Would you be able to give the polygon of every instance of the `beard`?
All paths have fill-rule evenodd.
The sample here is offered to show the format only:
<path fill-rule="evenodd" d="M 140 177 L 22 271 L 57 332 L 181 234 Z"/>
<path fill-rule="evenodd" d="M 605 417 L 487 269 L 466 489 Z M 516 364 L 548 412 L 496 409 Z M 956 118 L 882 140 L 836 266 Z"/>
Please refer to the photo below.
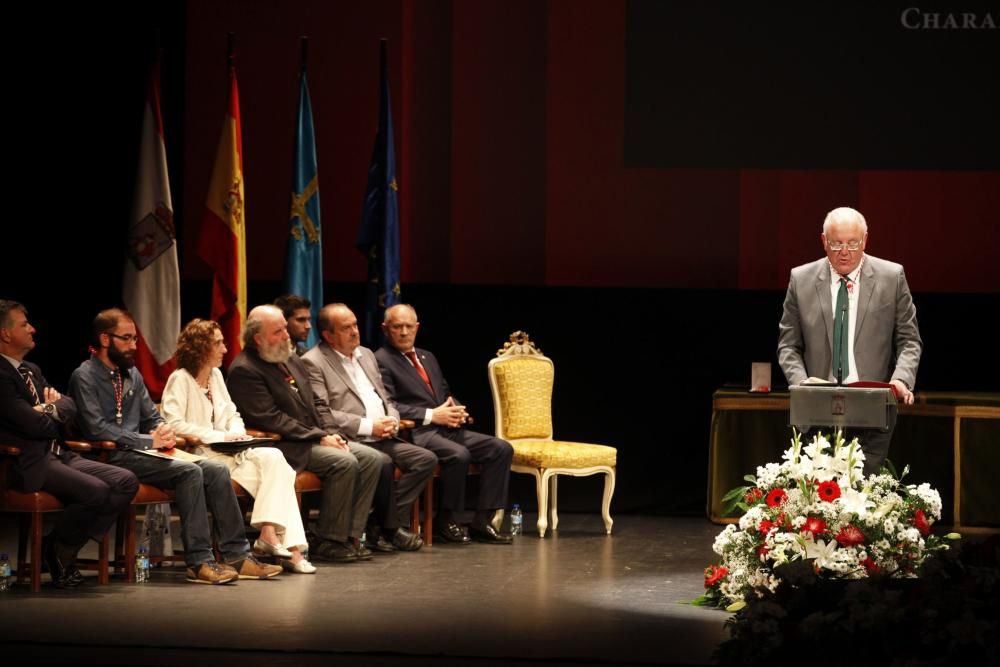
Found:
<path fill-rule="evenodd" d="M 261 358 L 268 363 L 279 364 L 287 362 L 291 354 L 291 348 L 287 342 L 278 340 L 277 344 L 271 345 L 264 344 L 258 348 L 258 352 Z"/>
<path fill-rule="evenodd" d="M 125 370 L 132 368 L 135 362 L 135 352 L 131 350 L 124 352 L 120 350 L 113 344 L 108 347 L 108 357 L 118 367 Z"/>

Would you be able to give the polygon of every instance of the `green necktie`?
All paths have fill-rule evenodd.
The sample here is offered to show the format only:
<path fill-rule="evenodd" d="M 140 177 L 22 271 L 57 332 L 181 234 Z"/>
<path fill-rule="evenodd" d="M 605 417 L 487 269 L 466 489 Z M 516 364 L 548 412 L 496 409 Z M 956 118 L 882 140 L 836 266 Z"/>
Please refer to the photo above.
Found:
<path fill-rule="evenodd" d="M 842 383 L 849 374 L 848 326 L 849 316 L 849 308 L 848 281 L 842 277 L 837 299 L 833 343 L 833 372 L 838 382 Z"/>

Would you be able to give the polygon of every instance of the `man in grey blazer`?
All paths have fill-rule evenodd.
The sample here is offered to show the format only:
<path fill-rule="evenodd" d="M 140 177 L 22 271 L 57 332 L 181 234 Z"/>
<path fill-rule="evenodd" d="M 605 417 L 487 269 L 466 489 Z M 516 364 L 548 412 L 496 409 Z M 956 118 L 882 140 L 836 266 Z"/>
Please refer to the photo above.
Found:
<path fill-rule="evenodd" d="M 322 341 L 301 357 L 308 370 L 312 391 L 327 407 L 321 411 L 321 418 L 326 426 L 336 430 L 353 442 L 361 442 L 386 454 L 404 473 L 393 485 L 380 480 L 374 503 L 375 514 L 381 521 L 381 528 L 396 547 L 405 550 L 419 547 L 422 542 L 411 544 L 411 538 L 420 539 L 400 527 L 406 523 L 412 504 L 434 472 L 438 460 L 433 453 L 398 438 L 399 414 L 383 385 L 379 368 L 372 350 L 361 346 L 356 316 L 345 304 L 336 303 L 323 306 L 318 315 L 318 326 Z"/>
<path fill-rule="evenodd" d="M 922 348 L 915 310 L 902 265 L 865 254 L 868 233 L 866 220 L 859 211 L 842 206 L 831 211 L 825 218 L 821 239 L 827 257 L 792 269 L 779 327 L 778 360 L 790 386 L 801 384 L 810 376 L 847 385 L 856 381 L 891 382 L 899 399 L 908 405 L 913 403 L 913 389 Z M 866 475 L 879 471 L 887 455 L 896 413 L 892 410 L 888 432 L 869 429 L 856 432 L 866 456 L 864 471 Z"/>

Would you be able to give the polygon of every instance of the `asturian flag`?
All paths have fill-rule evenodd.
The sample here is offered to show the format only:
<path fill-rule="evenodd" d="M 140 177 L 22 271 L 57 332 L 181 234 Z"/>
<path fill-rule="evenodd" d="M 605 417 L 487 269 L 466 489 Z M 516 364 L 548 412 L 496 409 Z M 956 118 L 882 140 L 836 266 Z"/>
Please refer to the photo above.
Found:
<path fill-rule="evenodd" d="M 159 65 L 158 61 L 154 66 L 150 79 L 144 115 L 133 210 L 128 231 L 128 249 L 124 272 L 123 302 L 134 318 L 139 336 L 136 363 L 153 398 L 158 400 L 169 375 L 176 367 L 174 356 L 181 318 L 177 251 L 160 104 Z"/>
<path fill-rule="evenodd" d="M 300 91 L 295 143 L 294 171 L 291 200 L 290 229 L 287 248 L 285 291 L 309 299 L 311 303 L 311 318 L 315 323 L 319 308 L 323 307 L 322 240 L 320 214 L 320 196 L 318 182 L 317 161 L 311 105 L 304 65 L 300 79 Z M 311 328 L 305 345 L 309 349 L 318 342 L 316 328 Z"/>
<path fill-rule="evenodd" d="M 223 363 L 228 366 L 241 350 L 241 331 L 247 312 L 244 190 L 241 127 L 238 90 L 235 66 L 231 65 L 229 102 L 206 200 L 198 249 L 199 256 L 213 268 L 213 285 L 211 307 L 211 318 L 219 323 L 228 350 Z"/>

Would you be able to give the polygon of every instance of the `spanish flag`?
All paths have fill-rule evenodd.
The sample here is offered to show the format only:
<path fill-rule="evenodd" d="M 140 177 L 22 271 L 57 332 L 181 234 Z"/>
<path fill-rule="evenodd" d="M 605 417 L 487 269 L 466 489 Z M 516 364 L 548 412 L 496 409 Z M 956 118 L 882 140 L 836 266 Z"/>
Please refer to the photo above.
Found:
<path fill-rule="evenodd" d="M 241 350 L 241 328 L 247 314 L 244 184 L 243 177 L 241 127 L 237 81 L 235 67 L 230 65 L 230 85 L 229 102 L 206 200 L 198 249 L 199 256 L 211 266 L 214 272 L 212 296 L 211 317 L 220 324 L 228 350 L 223 363 L 228 366 Z"/>

